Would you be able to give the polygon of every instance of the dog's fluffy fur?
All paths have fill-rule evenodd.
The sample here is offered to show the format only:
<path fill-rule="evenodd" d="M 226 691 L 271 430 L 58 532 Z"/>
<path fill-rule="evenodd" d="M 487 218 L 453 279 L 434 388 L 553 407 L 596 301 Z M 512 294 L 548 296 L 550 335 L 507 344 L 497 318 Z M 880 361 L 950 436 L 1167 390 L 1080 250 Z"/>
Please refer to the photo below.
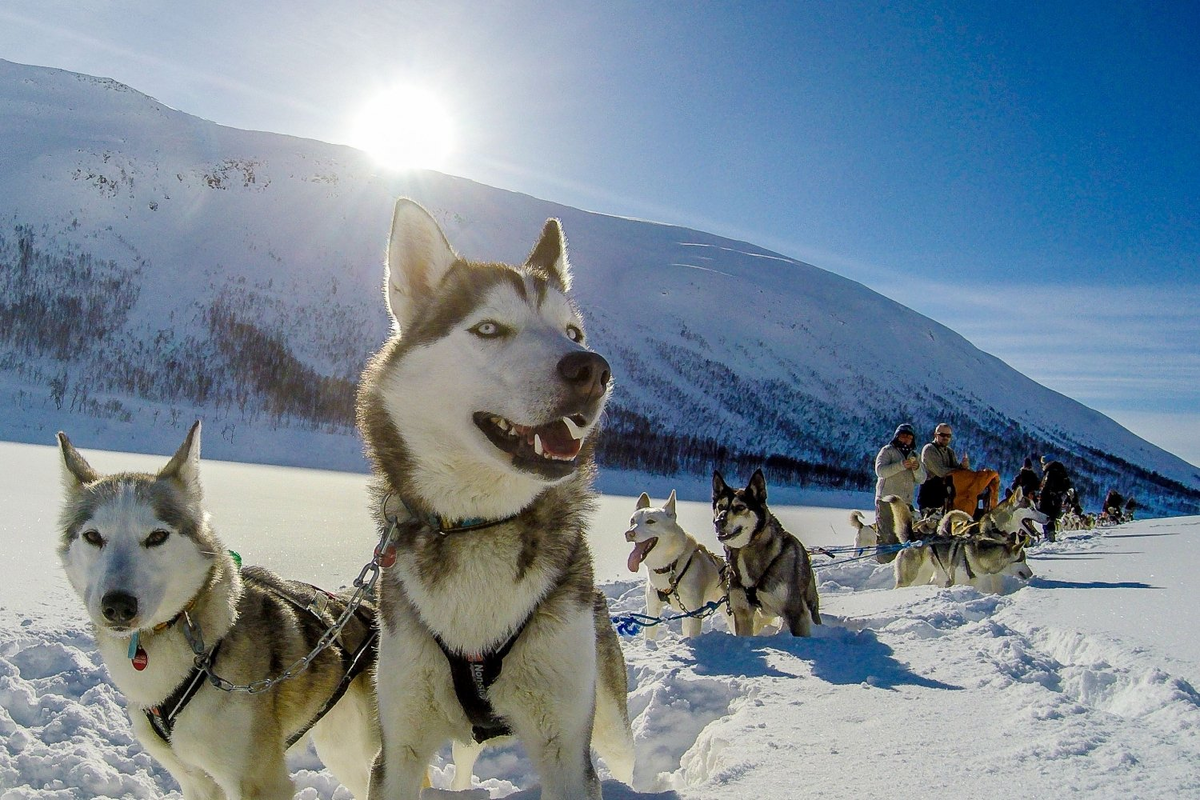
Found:
<path fill-rule="evenodd" d="M 372 799 L 416 800 L 425 765 L 445 740 L 472 741 L 472 727 L 454 690 L 446 650 L 474 659 L 516 638 L 485 698 L 523 744 L 540 775 L 542 798 L 600 798 L 601 789 L 589 752 L 594 744 L 615 776 L 628 783 L 633 771 L 632 739 L 626 707 L 625 665 L 601 596 L 597 595 L 585 532 L 592 496 L 594 432 L 611 386 L 608 364 L 585 346 L 582 321 L 568 294 L 572 277 L 559 221 L 550 219 L 524 265 L 470 262 L 459 258 L 432 217 L 416 203 L 403 199 L 396 204 L 388 253 L 386 294 L 396 333 L 368 364 L 359 391 L 359 424 L 374 471 L 381 527 L 396 523 L 395 564 L 384 569 L 380 582 L 381 646 L 377 685 L 384 745 L 372 782 Z M 483 520 L 486 529 L 442 533 L 469 520 Z"/>
<path fill-rule="evenodd" d="M 257 567 L 240 570 L 213 531 L 203 507 L 199 477 L 200 425 L 196 422 L 179 451 L 159 473 L 101 475 L 59 434 L 66 497 L 61 517 L 60 556 L 70 583 L 85 605 L 101 655 L 116 686 L 126 697 L 133 731 L 146 750 L 179 781 L 185 800 L 219 800 L 227 797 L 290 800 L 295 791 L 284 761 L 285 744 L 318 714 L 345 674 L 342 656 L 357 649 L 370 632 L 371 619 L 352 618 L 335 646 L 322 652 L 305 671 L 259 694 L 221 691 L 206 682 L 177 717 L 168 742 L 155 733 L 145 713 L 167 699 L 192 671 L 194 656 L 184 632 L 184 610 L 209 648 L 220 642 L 212 669 L 224 679 L 240 686 L 272 678 L 304 656 L 345 607 L 346 597 L 333 599 L 333 607 L 318 615 L 301 609 L 282 595 L 302 596 L 313 588 L 286 582 Z M 365 798 L 371 766 L 380 745 L 370 674 L 364 671 L 310 733 L 323 761 L 356 797 Z M 131 662 L 130 643 L 135 633 L 147 660 L 141 671 Z"/>
<path fill-rule="evenodd" d="M 794 636 L 809 636 L 812 624 L 821 624 L 817 587 L 809 556 L 803 544 L 783 527 L 768 508 L 766 480 L 761 470 L 756 470 L 745 489 L 734 489 L 728 486 L 719 472 L 714 472 L 712 504 L 714 524 L 718 540 L 724 545 L 729 566 L 728 591 L 736 635 L 755 635 L 770 621 L 778 617 Z"/>
<path fill-rule="evenodd" d="M 721 601 L 725 593 L 722 577 L 724 561 L 699 543 L 679 525 L 676 509 L 676 495 L 673 490 L 662 507 L 652 507 L 649 496 L 644 493 L 640 496 L 625 535 L 627 541 L 635 544 L 627 563 L 630 572 L 637 572 L 642 564 L 647 568 L 646 600 L 647 614 L 659 618 L 665 606 L 685 613 L 698 611 L 708 603 Z M 700 635 L 703 620 L 694 616 L 682 620 L 682 630 L 685 637 Z M 643 629 L 647 640 L 657 640 L 661 626 L 654 625 Z M 727 627 L 732 631 L 732 622 L 727 619 Z M 727 604 L 721 607 L 727 613 Z"/>

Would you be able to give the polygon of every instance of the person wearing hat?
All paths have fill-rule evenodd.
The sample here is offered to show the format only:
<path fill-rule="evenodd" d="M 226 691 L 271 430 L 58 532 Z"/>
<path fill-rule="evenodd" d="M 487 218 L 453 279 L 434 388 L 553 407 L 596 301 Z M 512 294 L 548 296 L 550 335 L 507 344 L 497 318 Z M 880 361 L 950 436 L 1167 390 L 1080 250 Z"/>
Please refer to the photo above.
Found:
<path fill-rule="evenodd" d="M 1021 487 L 1024 496 L 1036 503 L 1041 483 L 1041 479 L 1034 469 L 1032 458 L 1026 458 L 1021 469 L 1017 473 L 1010 487 L 1010 493 Z"/>
<path fill-rule="evenodd" d="M 933 440 L 924 446 L 920 456 L 922 464 L 928 477 L 921 485 L 918 498 L 918 503 L 921 510 L 943 508 L 949 496 L 945 476 L 956 469 L 969 469 L 969 459 L 964 455 L 960 460 L 950 444 L 953 434 L 952 428 L 948 423 L 942 422 L 935 427 Z"/>
<path fill-rule="evenodd" d="M 898 540 L 890 510 L 885 512 L 881 499 L 890 495 L 898 495 L 911 509 L 915 489 L 925 479 L 925 471 L 915 450 L 915 433 L 912 425 L 906 423 L 897 426 L 892 440 L 879 451 L 875 461 L 875 470 L 878 477 L 875 494 L 876 526 L 880 548 L 875 557 L 878 563 L 885 564 L 895 559 L 898 552 L 891 547 L 897 544 Z"/>
<path fill-rule="evenodd" d="M 924 481 L 926 474 L 920 459 L 915 451 L 915 433 L 912 425 L 905 423 L 897 426 L 892 440 L 879 451 L 875 461 L 875 470 L 878 477 L 875 494 L 877 510 L 881 497 L 896 494 L 912 506 L 915 488 Z"/>

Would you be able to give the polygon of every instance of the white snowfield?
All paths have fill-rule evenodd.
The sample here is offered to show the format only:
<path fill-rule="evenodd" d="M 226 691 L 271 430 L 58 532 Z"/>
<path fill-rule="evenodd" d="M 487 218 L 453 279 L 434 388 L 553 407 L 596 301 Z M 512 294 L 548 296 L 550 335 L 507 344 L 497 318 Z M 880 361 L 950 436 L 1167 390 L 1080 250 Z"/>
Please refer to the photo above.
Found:
<path fill-rule="evenodd" d="M 638 636 L 624 638 L 638 761 L 634 788 L 606 779 L 607 800 L 853 798 L 1186 798 L 1200 795 L 1200 640 L 1195 623 L 1198 517 L 1144 520 L 1113 528 L 1067 534 L 1059 543 L 1034 547 L 1030 562 L 1036 576 L 1026 585 L 1012 579 L 1002 595 L 984 595 L 966 587 L 891 589 L 891 568 L 866 561 L 833 564 L 817 555 L 824 625 L 804 641 L 783 635 L 736 639 L 719 628 L 690 641 L 681 639 L 677 621 L 657 645 Z M 0 491 L 0 541 L 6 561 L 0 583 L 0 800 L 180 797 L 173 781 L 142 749 L 130 733 L 122 702 L 96 653 L 80 606 L 66 583 L 55 552 L 60 486 L 55 448 L 0 443 L 5 480 Z M 332 589 L 349 583 L 368 560 L 376 539 L 366 512 L 365 476 L 205 461 L 201 468 L 216 529 L 245 560 Z M 642 577 L 626 572 L 624 530 L 634 498 L 604 496 L 591 533 L 598 573 L 614 615 L 644 611 Z M 491 748 L 477 764 L 476 789 L 451 793 L 448 747 L 434 765 L 431 798 L 539 797 L 535 774 L 518 745 Z M 779 507 L 778 515 L 807 545 L 848 545 L 854 537 L 845 510 Z M 291 758 L 300 798 L 338 800 L 349 797 L 309 750 Z M 158 469 L 164 458 L 89 451 L 83 452 L 101 472 Z M 681 519 L 697 538 L 715 548 L 706 503 L 680 503 Z"/>

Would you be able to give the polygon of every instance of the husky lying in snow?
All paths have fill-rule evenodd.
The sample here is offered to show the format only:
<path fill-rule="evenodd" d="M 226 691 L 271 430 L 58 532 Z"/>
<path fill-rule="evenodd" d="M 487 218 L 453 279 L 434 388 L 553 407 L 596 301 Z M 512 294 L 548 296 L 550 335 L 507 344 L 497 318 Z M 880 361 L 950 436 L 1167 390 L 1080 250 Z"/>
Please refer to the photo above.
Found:
<path fill-rule="evenodd" d="M 733 615 L 736 635 L 756 635 L 769 621 L 779 617 L 794 636 L 809 636 L 812 624 L 821 624 L 816 581 L 806 549 L 797 538 L 784 529 L 768 508 L 765 478 L 761 470 L 756 470 L 746 489 L 734 489 L 725 484 L 720 472 L 714 472 L 712 506 L 717 538 L 725 546 L 729 575 L 728 582 L 729 602 Z"/>
<path fill-rule="evenodd" d="M 1042 524 L 1046 516 L 1032 508 L 1019 489 L 1012 496 L 983 515 L 977 523 L 969 515 L 955 508 L 943 517 L 936 535 L 923 539 L 922 544 L 901 550 L 894 563 L 895 587 L 900 587 L 933 583 L 944 587 L 964 583 L 986 592 L 998 592 L 1001 588 L 1001 575 L 1011 575 L 1026 580 L 1033 576 L 1027 563 L 1025 549 L 1033 539 L 1034 524 Z M 901 542 L 917 541 L 922 538 L 914 534 L 911 512 L 907 503 L 893 495 L 881 499 L 894 521 L 895 529 Z"/>
<path fill-rule="evenodd" d="M 386 561 L 379 583 L 381 632 L 377 687 L 384 745 L 372 779 L 372 799 L 416 800 L 427 763 L 446 740 L 477 743 L 510 733 L 519 737 L 539 773 L 543 800 L 599 798 L 602 790 L 590 756 L 593 744 L 617 779 L 632 780 L 633 744 L 627 710 L 625 663 L 602 596 L 596 590 L 585 532 L 592 496 L 594 433 L 610 390 L 610 365 L 587 347 L 581 316 L 568 295 L 572 278 L 559 221 L 550 219 L 524 265 L 469 262 L 456 255 L 432 216 L 408 199 L 396 204 L 388 250 L 385 293 L 396 333 L 371 360 L 360 384 L 358 422 L 372 464 Z"/>
<path fill-rule="evenodd" d="M 332 643 L 294 676 L 257 693 L 219 690 L 195 664 L 194 647 L 204 654 L 212 673 L 238 687 L 269 680 L 307 655 L 344 612 L 348 598 L 326 594 L 305 584 L 284 580 L 259 567 L 239 568 L 212 530 L 202 504 L 199 476 L 200 425 L 197 421 L 178 452 L 157 475 L 124 473 L 104 477 L 95 471 L 62 433 L 58 433 L 66 491 L 59 553 L 69 581 L 86 607 L 101 655 L 116 686 L 126 697 L 133 731 L 145 749 L 177 779 L 186 800 L 233 798 L 292 799 L 295 791 L 283 756 L 309 730 L 322 760 L 357 798 L 366 798 L 371 765 L 380 745 L 369 672 L 374 668 L 373 610 L 363 605 Z"/>
<path fill-rule="evenodd" d="M 631 572 L 636 572 L 643 563 L 647 569 L 646 600 L 648 615 L 660 617 L 665 606 L 683 612 L 694 612 L 711 602 L 720 602 L 725 594 L 722 578 L 724 561 L 701 545 L 678 524 L 676 509 L 676 495 L 673 490 L 662 507 L 651 507 L 650 497 L 644 493 L 640 496 L 624 538 L 635 545 L 626 564 Z M 700 617 L 688 617 L 682 621 L 683 636 L 688 637 L 699 635 L 703 626 Z M 658 638 L 660 625 L 644 627 L 645 638 L 652 641 Z M 733 630 L 732 620 L 728 618 L 728 606 L 723 604 L 728 630 Z"/>

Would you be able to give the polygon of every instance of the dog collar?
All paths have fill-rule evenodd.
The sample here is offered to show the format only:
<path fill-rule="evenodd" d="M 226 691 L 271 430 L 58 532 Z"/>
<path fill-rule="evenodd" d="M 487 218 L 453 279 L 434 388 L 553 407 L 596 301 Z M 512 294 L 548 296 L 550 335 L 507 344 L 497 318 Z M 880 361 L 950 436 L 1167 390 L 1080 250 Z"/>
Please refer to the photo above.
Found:
<path fill-rule="evenodd" d="M 407 516 L 428 528 L 443 535 L 470 532 L 494 527 L 511 521 L 519 517 L 521 512 L 497 519 L 489 519 L 477 517 L 454 520 L 434 514 L 423 514 L 415 512 L 402 499 L 395 497 L 396 502 Z M 385 498 L 384 505 L 385 519 L 386 513 L 387 498 Z"/>

